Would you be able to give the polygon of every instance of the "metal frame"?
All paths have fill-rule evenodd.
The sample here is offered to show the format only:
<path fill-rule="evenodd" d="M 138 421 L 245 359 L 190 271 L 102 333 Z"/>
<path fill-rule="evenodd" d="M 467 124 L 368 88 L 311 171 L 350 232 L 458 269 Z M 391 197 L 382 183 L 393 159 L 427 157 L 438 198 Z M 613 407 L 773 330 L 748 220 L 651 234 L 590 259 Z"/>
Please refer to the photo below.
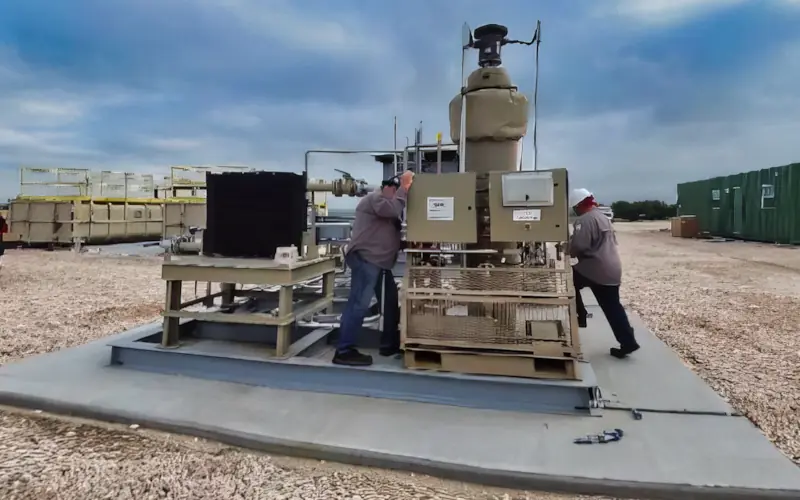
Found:
<path fill-rule="evenodd" d="M 400 359 L 391 359 L 369 367 L 347 367 L 334 365 L 316 355 L 331 342 L 327 337 L 332 329 L 317 329 L 300 337 L 293 345 L 290 355 L 284 358 L 264 358 L 254 349 L 244 356 L 241 349 L 235 351 L 219 349 L 213 351 L 188 341 L 178 349 L 164 349 L 157 343 L 162 331 L 157 324 L 138 328 L 128 336 L 111 342 L 111 365 L 121 368 L 156 373 L 178 375 L 279 389 L 379 398 L 490 410 L 595 416 L 600 416 L 599 403 L 600 393 L 594 371 L 588 362 L 580 362 L 582 381 L 515 378 L 403 369 Z M 235 339 L 252 339 L 255 333 L 249 325 L 221 325 L 199 336 L 220 342 L 223 337 L 235 343 Z M 378 337 L 374 331 L 364 328 L 359 339 L 359 345 L 367 349 L 377 347 Z M 198 322 L 182 321 L 181 328 L 188 333 Z"/>
<path fill-rule="evenodd" d="M 278 327 L 276 357 L 285 356 L 291 349 L 290 337 L 293 324 L 300 318 L 328 309 L 333 304 L 335 277 L 335 260 L 331 258 L 320 258 L 283 265 L 273 260 L 259 259 L 215 258 L 202 256 L 174 257 L 168 256 L 162 266 L 162 277 L 166 282 L 166 296 L 161 345 L 165 348 L 174 348 L 180 346 L 179 320 L 186 319 L 224 323 L 251 324 Z M 235 284 L 250 285 L 272 285 L 278 287 L 278 316 L 265 313 L 231 314 L 219 311 L 184 311 L 186 307 L 203 302 L 207 306 L 212 305 L 215 298 L 221 295 L 223 305 L 233 304 L 237 295 L 256 297 L 268 293 L 248 290 L 237 291 Z M 216 294 L 210 294 L 185 303 L 181 302 L 182 281 L 222 283 L 222 291 Z M 294 285 L 321 276 L 323 281 L 321 294 L 309 301 L 302 301 L 299 310 L 294 303 Z"/>

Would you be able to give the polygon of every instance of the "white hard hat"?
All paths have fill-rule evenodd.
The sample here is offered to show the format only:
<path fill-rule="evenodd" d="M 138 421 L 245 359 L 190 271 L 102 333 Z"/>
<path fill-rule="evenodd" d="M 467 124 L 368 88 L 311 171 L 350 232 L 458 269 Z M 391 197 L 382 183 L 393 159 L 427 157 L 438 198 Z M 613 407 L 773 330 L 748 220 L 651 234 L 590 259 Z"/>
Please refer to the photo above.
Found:
<path fill-rule="evenodd" d="M 581 203 L 584 200 L 588 198 L 593 196 L 591 192 L 584 188 L 578 188 L 572 190 L 569 197 L 569 201 L 570 207 L 574 207 Z"/>

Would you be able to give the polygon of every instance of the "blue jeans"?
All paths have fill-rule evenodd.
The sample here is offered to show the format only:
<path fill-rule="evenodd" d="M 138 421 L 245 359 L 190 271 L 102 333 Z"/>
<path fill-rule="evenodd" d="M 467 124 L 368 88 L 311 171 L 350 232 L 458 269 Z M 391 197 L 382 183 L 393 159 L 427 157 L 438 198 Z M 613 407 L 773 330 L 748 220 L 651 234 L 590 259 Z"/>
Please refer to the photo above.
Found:
<path fill-rule="evenodd" d="M 344 352 L 356 348 L 357 338 L 363 324 L 364 319 L 369 311 L 372 297 L 376 295 L 380 303 L 383 287 L 386 303 L 384 307 L 384 326 L 381 338 L 381 348 L 399 348 L 399 334 L 398 330 L 399 320 L 398 290 L 391 270 L 385 270 L 363 259 L 357 252 L 348 252 L 345 258 L 347 266 L 350 270 L 351 276 L 351 286 L 347 304 L 341 318 L 337 348 L 337 352 Z"/>

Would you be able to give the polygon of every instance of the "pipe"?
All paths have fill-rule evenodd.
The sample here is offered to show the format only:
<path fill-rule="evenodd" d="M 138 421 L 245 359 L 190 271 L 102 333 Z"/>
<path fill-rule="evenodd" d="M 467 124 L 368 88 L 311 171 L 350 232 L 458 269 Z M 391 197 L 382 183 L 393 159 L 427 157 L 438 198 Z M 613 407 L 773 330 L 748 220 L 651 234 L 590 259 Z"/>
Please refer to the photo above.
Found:
<path fill-rule="evenodd" d="M 433 143 L 431 144 L 424 144 L 418 145 L 422 149 L 431 149 L 436 148 L 440 146 L 441 145 L 437 143 Z M 458 146 L 458 144 L 454 143 L 450 142 L 452 143 L 442 143 L 441 146 L 443 147 Z M 406 149 L 416 148 L 417 146 L 415 145 L 410 145 L 412 146 L 407 146 Z"/>
<path fill-rule="evenodd" d="M 397 116 L 394 116 L 394 128 L 393 141 L 393 145 L 395 152 L 393 156 L 393 171 L 394 169 L 393 175 L 397 175 L 398 171 L 397 166 L 398 156 L 396 152 L 397 150 Z"/>
<path fill-rule="evenodd" d="M 400 152 L 396 150 L 394 151 L 375 149 L 377 150 L 307 150 L 305 153 L 304 172 L 308 177 L 309 158 L 311 154 L 368 154 L 372 153 L 377 154 L 396 154 Z"/>
<path fill-rule="evenodd" d="M 366 154 L 373 153 L 384 154 L 391 153 L 396 155 L 398 151 L 372 150 L 307 150 L 304 155 L 304 174 L 308 180 L 308 175 L 309 159 L 311 154 Z M 310 235 L 316 241 L 316 209 L 312 206 L 310 221 Z"/>
<path fill-rule="evenodd" d="M 329 314 L 325 315 L 314 315 L 312 320 L 297 320 L 301 325 L 299 326 L 309 326 L 302 323 L 312 323 L 320 325 L 339 325 L 339 320 L 341 319 L 341 315 L 332 315 Z M 374 324 L 380 320 L 380 314 L 367 317 L 365 317 L 363 321 L 364 325 L 370 324 Z M 326 317 L 332 317 L 331 321 L 326 320 Z"/>
<path fill-rule="evenodd" d="M 333 328 L 340 328 L 340 322 L 325 323 L 321 323 L 310 321 L 306 321 L 298 320 L 297 322 L 298 326 L 308 328 L 326 328 L 324 327 Z M 366 323 L 366 319 L 362 326 L 370 328 L 376 326 L 374 323 L 370 324 Z"/>
<path fill-rule="evenodd" d="M 423 155 L 426 149 L 437 149 L 437 161 L 440 161 L 441 153 L 445 147 L 456 146 L 458 145 L 454 143 L 450 143 L 444 144 L 437 143 L 433 144 L 407 145 L 403 151 L 404 165 L 404 170 L 408 170 L 408 154 L 413 148 L 415 156 L 415 164 L 419 168 L 421 168 L 421 162 L 419 157 Z"/>
<path fill-rule="evenodd" d="M 437 150 L 436 148 L 437 156 L 436 160 L 437 168 L 437 174 L 441 174 L 442 158 L 442 134 L 437 132 Z"/>

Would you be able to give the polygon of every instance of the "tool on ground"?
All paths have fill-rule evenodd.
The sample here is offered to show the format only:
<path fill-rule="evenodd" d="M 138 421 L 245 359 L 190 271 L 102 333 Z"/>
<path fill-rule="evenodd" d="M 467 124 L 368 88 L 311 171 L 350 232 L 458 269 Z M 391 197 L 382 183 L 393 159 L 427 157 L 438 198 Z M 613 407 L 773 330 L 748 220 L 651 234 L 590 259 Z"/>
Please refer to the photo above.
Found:
<path fill-rule="evenodd" d="M 642 413 L 636 409 L 635 408 L 631 410 L 632 415 L 635 421 L 636 420 L 642 420 Z"/>
<path fill-rule="evenodd" d="M 589 435 L 575 439 L 574 444 L 604 444 L 621 440 L 624 434 L 622 429 L 614 429 L 612 430 L 606 430 L 599 434 L 593 435 Z"/>

